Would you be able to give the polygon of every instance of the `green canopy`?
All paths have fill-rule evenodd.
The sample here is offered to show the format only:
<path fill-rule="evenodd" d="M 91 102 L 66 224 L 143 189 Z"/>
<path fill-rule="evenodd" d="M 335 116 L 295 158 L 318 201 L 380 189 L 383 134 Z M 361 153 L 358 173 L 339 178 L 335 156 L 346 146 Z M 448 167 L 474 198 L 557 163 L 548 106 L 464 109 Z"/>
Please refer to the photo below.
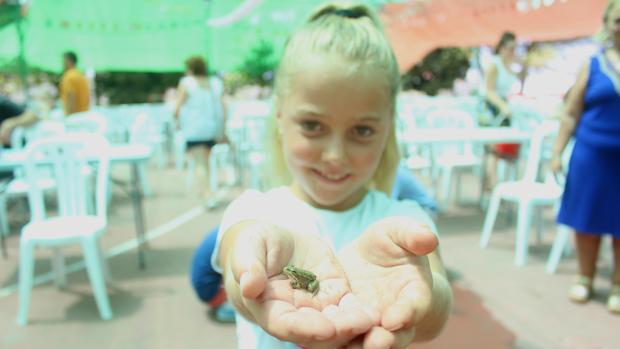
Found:
<path fill-rule="evenodd" d="M 238 67 L 253 45 L 262 39 L 271 42 L 279 53 L 288 34 L 307 17 L 311 10 L 323 1 L 319 0 L 159 0 L 31 0 L 26 19 L 23 23 L 25 38 L 25 55 L 29 65 L 52 71 L 61 71 L 61 54 L 70 49 L 78 54 L 80 68 L 92 68 L 98 71 L 182 71 L 185 58 L 198 54 L 207 58 L 213 70 L 230 71 Z M 0 28 L 0 64 L 16 57 L 19 51 L 19 42 L 11 25 Z M 369 1 L 380 4 L 380 0 Z"/>

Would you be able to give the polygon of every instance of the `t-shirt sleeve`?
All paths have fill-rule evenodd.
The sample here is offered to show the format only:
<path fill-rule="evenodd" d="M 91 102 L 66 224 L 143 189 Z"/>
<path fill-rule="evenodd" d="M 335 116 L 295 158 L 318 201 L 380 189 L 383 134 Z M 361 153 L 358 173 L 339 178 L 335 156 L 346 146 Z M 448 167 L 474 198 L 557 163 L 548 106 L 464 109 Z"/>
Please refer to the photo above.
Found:
<path fill-rule="evenodd" d="M 247 190 L 237 198 L 226 208 L 220 225 L 216 243 L 211 259 L 211 263 L 214 270 L 222 274 L 222 270 L 219 261 L 219 250 L 223 235 L 234 225 L 245 220 L 259 220 L 264 216 L 263 211 L 265 206 L 264 196 L 265 194 L 255 190 Z"/>

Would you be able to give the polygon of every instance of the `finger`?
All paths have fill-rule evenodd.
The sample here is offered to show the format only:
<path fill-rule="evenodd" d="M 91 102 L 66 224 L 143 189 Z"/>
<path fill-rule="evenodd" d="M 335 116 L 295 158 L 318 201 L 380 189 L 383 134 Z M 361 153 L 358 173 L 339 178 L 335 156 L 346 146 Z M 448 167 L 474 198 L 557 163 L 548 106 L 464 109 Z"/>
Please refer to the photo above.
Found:
<path fill-rule="evenodd" d="M 404 219 L 393 229 L 389 229 L 388 233 L 394 243 L 413 254 L 419 256 L 427 255 L 435 250 L 438 244 L 438 239 L 428 226 L 424 224 L 419 224 L 409 219 Z"/>
<path fill-rule="evenodd" d="M 425 315 L 430 304 L 431 292 L 429 288 L 433 286 L 421 287 L 418 282 L 415 284 L 411 283 L 403 288 L 395 302 L 385 309 L 381 321 L 381 325 L 388 330 L 392 331 L 396 331 L 403 328 L 407 328 L 419 322 L 421 318 Z"/>
<path fill-rule="evenodd" d="M 323 309 L 323 313 L 334 325 L 338 337 L 349 340 L 360 334 L 367 332 L 374 325 L 373 321 L 360 304 L 354 300 L 355 297 L 351 294 L 346 295 L 338 306 L 330 305 Z"/>
<path fill-rule="evenodd" d="M 387 349 L 391 348 L 394 343 L 395 339 L 394 334 L 385 329 L 381 327 L 374 327 L 365 335 L 363 343 L 363 349 Z"/>
<path fill-rule="evenodd" d="M 232 269 L 234 277 L 239 284 L 242 295 L 247 298 L 255 299 L 264 291 L 267 281 L 267 274 L 265 269 L 266 257 L 266 243 L 262 235 L 258 234 L 248 234 L 248 238 L 238 238 L 233 257 Z"/>
<path fill-rule="evenodd" d="M 409 329 L 399 331 L 393 334 L 395 338 L 393 346 L 396 348 L 409 348 L 410 346 L 413 342 L 416 336 L 416 329 L 414 328 L 407 328 Z"/>
<path fill-rule="evenodd" d="M 340 349 L 363 349 L 363 344 L 364 336 L 360 336 L 360 337 L 355 339 L 349 343 L 345 346 Z"/>
<path fill-rule="evenodd" d="M 251 312 L 253 313 L 257 323 L 273 336 L 280 339 L 297 343 L 309 343 L 324 340 L 331 338 L 335 335 L 335 329 L 333 325 L 320 311 L 310 308 L 305 308 L 297 309 L 292 305 L 288 303 L 279 301 L 271 301 L 261 304 L 257 304 L 251 300 L 247 305 Z"/>

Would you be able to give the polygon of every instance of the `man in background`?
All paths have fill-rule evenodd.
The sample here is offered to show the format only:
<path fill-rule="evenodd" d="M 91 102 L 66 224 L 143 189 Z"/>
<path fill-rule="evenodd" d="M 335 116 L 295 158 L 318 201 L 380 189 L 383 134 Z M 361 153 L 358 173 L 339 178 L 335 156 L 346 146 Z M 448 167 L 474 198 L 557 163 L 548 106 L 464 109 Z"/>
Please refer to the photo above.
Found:
<path fill-rule="evenodd" d="M 64 71 L 62 76 L 60 85 L 61 97 L 66 117 L 74 113 L 86 111 L 89 109 L 89 104 L 90 96 L 88 82 L 85 76 L 76 68 L 78 60 L 77 56 L 74 52 L 68 51 L 63 54 L 63 63 Z"/>

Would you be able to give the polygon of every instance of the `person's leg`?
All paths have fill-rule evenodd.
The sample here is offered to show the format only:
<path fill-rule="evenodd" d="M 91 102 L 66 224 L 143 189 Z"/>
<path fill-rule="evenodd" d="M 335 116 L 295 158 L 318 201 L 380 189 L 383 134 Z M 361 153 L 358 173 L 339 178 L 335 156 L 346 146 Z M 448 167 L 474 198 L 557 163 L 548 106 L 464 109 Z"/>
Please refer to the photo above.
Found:
<path fill-rule="evenodd" d="M 221 286 L 222 279 L 221 275 L 212 268 L 211 261 L 211 257 L 214 251 L 219 227 L 214 227 L 207 235 L 194 254 L 191 266 L 191 279 L 192 285 L 199 299 L 207 303 L 213 301 L 217 296 Z"/>
<path fill-rule="evenodd" d="M 579 275 L 593 279 L 596 272 L 596 266 L 601 240 L 601 236 L 597 235 L 589 234 L 582 232 L 577 232 L 575 236 L 576 240 L 577 255 L 579 266 Z"/>
<path fill-rule="evenodd" d="M 614 237 L 612 241 L 613 250 L 614 258 L 614 268 L 612 276 L 612 286 L 608 300 L 607 305 L 609 311 L 615 314 L 620 314 L 620 237 L 618 238 Z"/>
<path fill-rule="evenodd" d="M 487 165 L 485 171 L 486 177 L 485 175 L 484 191 L 488 192 L 492 190 L 495 185 L 497 181 L 497 168 L 499 159 L 493 151 L 489 151 L 487 159 L 486 164 Z"/>
<path fill-rule="evenodd" d="M 208 161 L 210 148 L 206 145 L 196 145 L 188 148 L 187 153 L 195 163 L 195 174 L 196 182 L 198 186 L 200 195 L 203 199 L 207 199 L 210 196 L 209 171 Z"/>
<path fill-rule="evenodd" d="M 593 280 L 596 272 L 596 267 L 601 239 L 600 235 L 589 234 L 584 232 L 576 232 L 575 237 L 578 265 L 578 277 L 574 284 L 571 288 L 569 293 L 569 297 L 572 301 L 581 303 L 587 301 L 591 296 Z"/>

